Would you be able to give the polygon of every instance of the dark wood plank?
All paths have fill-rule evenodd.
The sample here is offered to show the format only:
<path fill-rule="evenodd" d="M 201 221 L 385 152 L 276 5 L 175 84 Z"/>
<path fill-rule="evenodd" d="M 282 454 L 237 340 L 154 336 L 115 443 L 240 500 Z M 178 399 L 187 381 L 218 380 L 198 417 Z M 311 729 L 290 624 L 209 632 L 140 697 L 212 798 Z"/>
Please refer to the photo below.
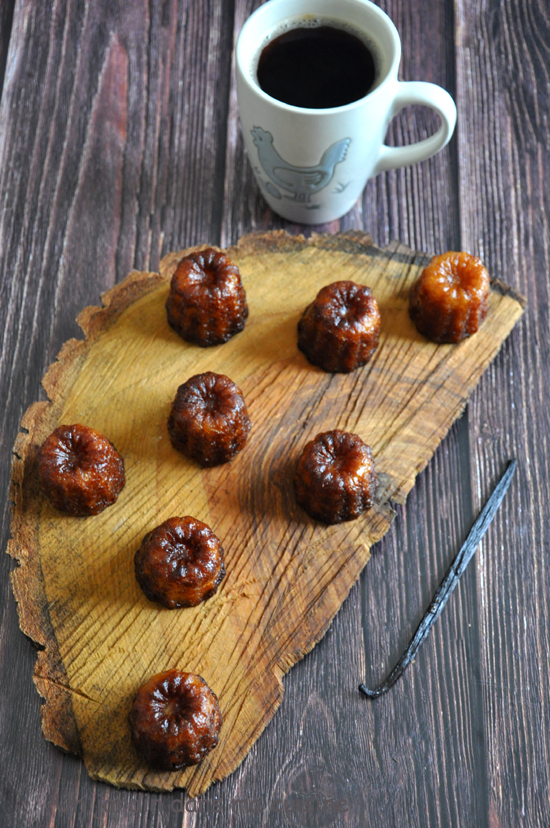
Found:
<path fill-rule="evenodd" d="M 2 488 L 7 491 L 11 448 L 24 409 L 40 395 L 39 379 L 66 339 L 80 334 L 74 318 L 86 304 L 98 303 L 99 294 L 134 268 L 156 268 L 163 250 L 219 237 L 223 175 L 218 174 L 225 155 L 225 111 L 227 107 L 233 3 L 148 2 L 68 3 L 37 4 L 21 0 L 14 13 L 10 70 L 4 88 L 0 121 L 3 206 L 1 217 L 0 311 L 2 323 Z M 111 790 L 90 780 L 78 759 L 64 756 L 40 737 L 39 700 L 32 684 L 33 648 L 20 633 L 8 581 L 9 561 L 3 555 L 0 651 L 0 672 L 5 702 L 0 712 L 2 781 L 0 807 L 5 824 L 46 825 L 144 824 L 181 825 L 181 817 L 165 799 L 161 815 L 158 798 Z M 2 515 L 2 544 L 5 548 L 9 530 L 9 503 L 5 503 Z"/>
<path fill-rule="evenodd" d="M 483 729 L 480 734 L 486 753 L 489 811 L 492 826 L 540 826 L 548 821 L 549 748 L 544 714 L 550 701 L 548 679 L 550 638 L 549 615 L 550 580 L 544 557 L 548 549 L 549 456 L 546 447 L 549 431 L 550 344 L 548 336 L 550 245 L 548 227 L 550 148 L 548 143 L 550 10 L 545 2 L 472 3 L 457 3 L 459 23 L 458 58 L 461 98 L 469 113 L 468 128 L 459 134 L 463 244 L 484 258 L 492 273 L 518 288 L 528 299 L 528 312 L 488 373 L 470 409 L 471 459 L 474 497 L 477 508 L 484 481 L 496 478 L 507 456 L 519 457 L 517 481 L 478 559 L 477 587 L 481 638 L 480 662 L 477 678 L 483 698 Z"/>
<path fill-rule="evenodd" d="M 484 756 L 477 743 L 476 733 L 480 723 L 480 692 L 466 680 L 479 647 L 475 586 L 471 571 L 467 573 L 423 651 L 419 653 L 410 676 L 406 676 L 374 714 L 381 721 L 375 731 L 381 761 L 373 767 L 373 780 L 381 773 L 396 796 L 378 794 L 375 824 L 440 825 L 487 825 L 487 804 L 484 789 Z M 365 645 L 370 660 L 366 674 L 372 685 L 393 665 L 412 634 L 433 592 L 473 521 L 468 465 L 468 418 L 466 414 L 455 426 L 413 491 L 404 509 L 400 509 L 392 542 L 380 543 L 380 551 L 367 568 L 363 577 Z M 376 188 L 374 203 L 384 205 L 389 222 L 378 231 L 404 239 L 431 253 L 460 248 L 457 148 L 455 137 L 446 151 L 425 163 L 379 176 L 365 188 Z M 454 24 L 452 7 L 441 5 L 436 24 L 432 8 L 429 23 L 418 19 L 418 9 L 388 2 L 384 7 L 396 23 L 403 39 L 402 80 L 425 79 L 442 85 L 457 97 L 454 63 Z M 400 144 L 423 137 L 434 126 L 431 114 L 414 108 L 404 111 L 390 128 L 390 143 Z M 458 98 L 460 120 L 468 120 Z M 435 46 L 438 62 L 430 54 Z"/>
<path fill-rule="evenodd" d="M 10 40 L 15 0 L 3 0 L 0 4 L 0 99 L 4 80 Z"/>
<path fill-rule="evenodd" d="M 291 804 L 293 788 L 313 810 L 337 788 L 349 807 L 349 824 L 360 825 L 368 813 L 369 825 L 487 825 L 487 800 L 484 790 L 485 764 L 476 736 L 481 714 L 481 689 L 474 684 L 469 689 L 462 680 L 479 645 L 475 581 L 469 573 L 411 674 L 381 702 L 370 705 L 356 693 L 358 680 L 368 677 L 373 684 L 399 655 L 473 519 L 468 456 L 468 418 L 461 419 L 419 481 L 391 532 L 382 542 L 322 643 L 285 679 L 286 696 L 279 712 L 256 747 L 266 762 L 244 764 L 238 791 L 252 801 L 260 772 L 266 794 L 263 815 L 270 826 L 286 825 L 290 814 L 276 814 L 282 796 Z M 454 140 L 448 150 L 420 166 L 390 172 L 368 183 L 361 203 L 343 220 L 322 229 L 365 227 L 382 245 L 394 237 L 432 253 L 460 247 L 456 144 Z M 425 10 L 430 22 L 418 19 L 417 12 L 396 2 L 383 4 L 403 35 L 402 79 L 431 79 L 455 93 L 453 9 L 443 3 Z M 282 226 L 291 231 L 299 230 L 266 211 L 243 156 L 234 97 L 230 111 L 226 193 L 249 193 L 249 198 L 232 198 L 224 242 L 233 241 L 245 227 Z M 402 113 L 390 127 L 389 143 L 400 144 L 423 138 L 434 126 L 431 114 L 415 108 Z M 237 7 L 237 26 L 243 20 L 251 8 Z M 330 743 L 337 771 L 326 757 L 326 743 Z M 425 48 L 427 26 L 430 32 L 430 51 Z M 326 731 L 336 735 L 336 745 L 331 744 Z M 300 723 L 294 724 L 297 709 L 302 711 Z M 312 815 L 303 825 L 318 824 Z M 235 818 L 235 826 L 247 823 Z M 352 811 L 358 806 L 362 817 Z"/>

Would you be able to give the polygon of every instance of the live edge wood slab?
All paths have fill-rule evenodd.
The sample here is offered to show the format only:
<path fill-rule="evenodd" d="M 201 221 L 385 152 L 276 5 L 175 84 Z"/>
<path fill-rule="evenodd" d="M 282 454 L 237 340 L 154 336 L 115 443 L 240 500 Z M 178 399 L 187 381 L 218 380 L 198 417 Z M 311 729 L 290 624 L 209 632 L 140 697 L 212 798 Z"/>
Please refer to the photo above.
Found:
<path fill-rule="evenodd" d="M 82 755 L 90 776 L 122 787 L 164 791 L 183 786 L 194 797 L 236 769 L 283 699 L 282 676 L 319 641 L 369 558 L 371 546 L 383 536 L 393 519 L 391 500 L 401 504 L 523 311 L 524 300 L 501 283 L 493 280 L 488 317 L 478 334 L 457 346 L 435 346 L 417 333 L 407 314 L 408 290 L 430 258 L 395 243 L 381 251 L 362 232 L 304 238 L 278 232 L 244 237 L 228 254 L 240 267 L 251 311 L 245 330 L 222 346 L 204 349 L 184 343 L 166 324 L 165 305 L 170 277 L 185 251 L 164 257 L 159 273 L 134 273 L 102 297 L 105 306 L 85 308 L 78 320 L 87 338 L 67 342 L 42 381 L 50 401 L 36 403 L 25 413 L 15 447 L 12 474 L 12 537 L 8 550 L 19 565 L 11 574 L 22 630 L 39 645 L 34 681 L 44 700 L 42 718 L 44 735 L 61 748 Z M 127 716 L 138 687 L 153 674 L 174 667 L 201 674 L 218 695 L 224 719 L 219 745 L 200 766 L 173 773 L 152 772 L 140 760 L 131 746 Z M 169 611 L 147 601 L 134 579 L 133 556 L 145 533 L 169 516 L 190 514 L 208 523 L 224 543 L 227 574 L 217 595 L 197 608 Z M 357 433 L 372 447 L 379 476 L 376 506 L 358 520 L 328 528 L 309 519 L 293 501 L 292 470 L 305 443 L 322 430 L 336 427 Z M 127 483 L 117 503 L 94 518 L 72 518 L 54 511 L 41 492 L 37 480 L 37 451 L 57 424 L 82 422 L 104 433 L 125 457 Z M 311 366 L 296 347 L 296 326 L 301 313 L 322 286 L 339 278 L 370 285 L 383 314 L 380 346 L 370 364 L 350 375 L 331 375 Z M 204 470 L 172 449 L 165 425 L 177 386 L 194 374 L 208 370 L 226 374 L 243 390 L 253 425 L 247 446 L 229 465 Z"/>

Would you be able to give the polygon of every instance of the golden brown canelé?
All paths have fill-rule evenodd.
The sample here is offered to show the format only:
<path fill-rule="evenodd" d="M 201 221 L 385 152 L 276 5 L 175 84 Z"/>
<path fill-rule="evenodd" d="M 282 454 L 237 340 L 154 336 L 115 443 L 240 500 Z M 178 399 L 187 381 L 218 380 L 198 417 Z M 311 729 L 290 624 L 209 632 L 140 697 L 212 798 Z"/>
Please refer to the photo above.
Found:
<path fill-rule="evenodd" d="M 433 258 L 411 289 L 409 300 L 409 313 L 419 332 L 436 343 L 457 343 L 477 332 L 487 313 L 489 300 L 490 282 L 489 274 L 480 259 L 467 253 L 451 251 Z"/>
<path fill-rule="evenodd" d="M 167 316 L 170 326 L 185 340 L 203 347 L 221 344 L 243 329 L 248 315 L 246 296 L 238 268 L 222 252 L 207 248 L 182 259 L 172 277 L 169 296 L 166 304 Z"/>
<path fill-rule="evenodd" d="M 328 524 L 333 524 L 354 519 L 373 505 L 376 489 L 376 473 L 371 449 L 355 434 L 336 429 L 319 435 L 305 445 L 297 466 L 294 479 L 295 492 L 298 503 L 312 518 Z"/>
<path fill-rule="evenodd" d="M 60 425 L 46 440 L 39 451 L 39 476 L 43 490 L 55 508 L 74 516 L 85 516 L 96 515 L 115 502 L 125 483 L 125 473 L 124 460 L 109 440 L 97 431 L 81 424 Z"/>
<path fill-rule="evenodd" d="M 208 525 L 192 516 L 170 518 L 155 528 L 145 536 L 134 558 L 136 578 L 148 600 L 157 602 L 170 609 L 196 606 L 214 595 L 225 574 L 223 551 L 220 541 Z"/>
<path fill-rule="evenodd" d="M 222 464 L 232 459 L 245 445 L 251 426 L 249 415 L 241 390 L 227 376 L 211 372 L 206 372 L 192 377 L 178 388 L 168 420 L 168 430 L 171 442 L 174 448 L 206 467 Z"/>
<path fill-rule="evenodd" d="M 139 689 L 129 715 L 132 741 L 139 755 L 153 768 L 170 771 L 197 764 L 218 744 L 222 718 L 217 697 L 202 677 L 194 674 L 172 669 L 154 676 Z"/>
<path fill-rule="evenodd" d="M 369 288 L 350 281 L 337 281 L 321 289 L 313 303 L 306 308 L 298 324 L 298 346 L 310 362 L 328 372 L 348 373 L 367 363 L 378 346 L 381 320 L 377 302 Z"/>

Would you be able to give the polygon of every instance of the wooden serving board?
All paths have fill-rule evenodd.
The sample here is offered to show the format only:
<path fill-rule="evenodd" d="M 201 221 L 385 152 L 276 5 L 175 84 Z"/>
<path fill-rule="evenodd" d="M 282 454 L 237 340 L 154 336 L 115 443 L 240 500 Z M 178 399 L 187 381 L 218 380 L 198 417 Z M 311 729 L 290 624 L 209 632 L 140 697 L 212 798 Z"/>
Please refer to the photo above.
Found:
<path fill-rule="evenodd" d="M 246 237 L 228 254 L 240 267 L 251 311 L 245 330 L 221 347 L 203 349 L 184 343 L 167 325 L 164 308 L 170 278 L 183 252 L 164 258 L 160 274 L 134 273 L 103 297 L 104 308 L 88 308 L 78 317 L 87 339 L 68 341 L 42 381 L 50 399 L 27 410 L 15 447 L 12 477 L 13 520 L 9 551 L 19 564 L 12 577 L 22 630 L 44 648 L 38 655 L 34 682 L 46 701 L 42 709 L 44 735 L 60 747 L 82 755 L 90 775 L 118 786 L 158 790 L 186 787 L 193 797 L 236 768 L 277 709 L 283 695 L 282 676 L 319 641 L 369 558 L 371 545 L 384 536 L 394 515 L 389 501 L 403 502 L 418 474 L 465 405 L 467 398 L 523 311 L 523 300 L 499 282 L 493 282 L 488 317 L 478 334 L 457 346 L 431 344 L 416 332 L 407 315 L 408 290 L 429 258 L 394 243 L 382 251 L 361 233 L 303 238 L 278 232 Z M 218 695 L 224 719 L 219 747 L 199 766 L 175 773 L 152 772 L 140 760 L 131 746 L 127 716 L 137 688 L 153 674 L 175 666 L 202 675 Z M 198 516 L 213 528 L 225 547 L 227 575 L 217 595 L 197 608 L 169 611 L 147 601 L 133 578 L 133 557 L 146 531 L 172 515 Z M 59 423 L 82 422 L 106 434 L 126 459 L 127 483 L 117 503 L 94 518 L 72 518 L 53 510 L 37 484 L 37 448 Z M 330 528 L 310 520 L 294 501 L 292 479 L 297 457 L 306 442 L 322 430 L 339 427 L 359 434 L 373 449 L 380 481 L 375 508 L 357 520 Z M 310 365 L 296 347 L 296 326 L 301 313 L 322 286 L 340 278 L 371 285 L 382 312 L 382 336 L 372 363 L 349 375 L 329 375 Z M 244 392 L 253 425 L 247 446 L 229 465 L 204 470 L 172 449 L 165 425 L 176 387 L 193 374 L 208 370 L 228 374 Z"/>

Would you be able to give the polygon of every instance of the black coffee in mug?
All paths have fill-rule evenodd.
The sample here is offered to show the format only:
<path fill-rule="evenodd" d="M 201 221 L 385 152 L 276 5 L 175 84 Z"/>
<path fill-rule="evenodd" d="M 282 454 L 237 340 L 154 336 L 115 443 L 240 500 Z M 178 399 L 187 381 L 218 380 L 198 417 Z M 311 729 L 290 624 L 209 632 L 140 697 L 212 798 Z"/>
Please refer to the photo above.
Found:
<path fill-rule="evenodd" d="M 299 25 L 277 36 L 264 47 L 260 55 L 257 70 L 258 83 L 262 90 L 275 99 L 294 106 L 315 109 L 321 109 L 342 106 L 364 97 L 373 86 L 376 76 L 376 67 L 373 55 L 363 40 L 348 30 L 324 24 L 313 26 Z"/>

